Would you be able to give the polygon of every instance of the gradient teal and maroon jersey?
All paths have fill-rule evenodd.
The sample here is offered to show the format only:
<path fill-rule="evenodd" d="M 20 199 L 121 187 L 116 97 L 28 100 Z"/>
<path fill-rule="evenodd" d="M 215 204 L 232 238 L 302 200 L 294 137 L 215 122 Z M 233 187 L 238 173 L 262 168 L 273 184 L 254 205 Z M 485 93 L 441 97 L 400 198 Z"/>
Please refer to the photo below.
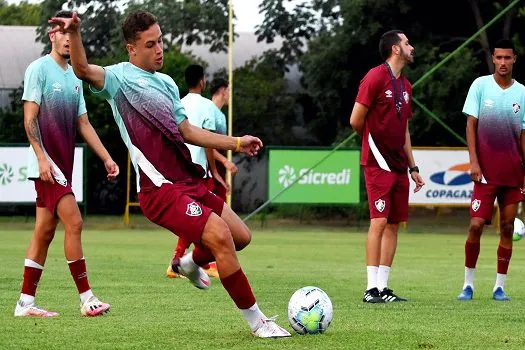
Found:
<path fill-rule="evenodd" d="M 204 169 L 192 162 L 191 155 L 177 126 L 186 120 L 186 112 L 181 102 L 178 88 L 172 78 L 167 75 L 157 72 L 152 73 L 145 71 L 130 63 L 126 62 L 105 67 L 105 78 L 103 90 L 98 91 L 91 86 L 92 91 L 107 100 L 111 107 L 122 138 L 128 148 L 137 176 L 137 190 L 159 187 L 164 183 L 180 183 L 191 182 L 204 177 Z"/>
<path fill-rule="evenodd" d="M 82 82 L 75 75 L 71 66 L 64 70 L 49 54 L 36 60 L 29 65 L 25 73 L 23 101 L 33 102 L 39 105 L 38 123 L 40 131 L 43 149 L 53 167 L 56 181 L 64 187 L 67 183 L 71 186 L 77 125 L 78 117 L 87 113 L 83 95 Z M 33 180 L 39 177 L 38 161 L 32 147 L 30 147 L 28 161 L 28 177 Z"/>
<path fill-rule="evenodd" d="M 521 131 L 525 128 L 525 87 L 516 81 L 508 88 L 502 89 L 496 82 L 493 75 L 488 75 L 476 79 L 470 87 L 463 110 L 464 114 L 478 119 L 477 134 L 477 154 L 483 176 L 487 183 L 504 186 L 523 187 L 524 173 L 520 140 Z"/>

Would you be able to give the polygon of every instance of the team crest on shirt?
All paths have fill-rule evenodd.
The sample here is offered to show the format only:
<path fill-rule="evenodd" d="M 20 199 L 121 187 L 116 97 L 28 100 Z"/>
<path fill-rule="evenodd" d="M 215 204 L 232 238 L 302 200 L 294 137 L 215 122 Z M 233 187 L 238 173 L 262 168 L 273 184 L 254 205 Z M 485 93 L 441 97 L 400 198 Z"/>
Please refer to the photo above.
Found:
<path fill-rule="evenodd" d="M 519 104 L 517 103 L 513 103 L 512 108 L 513 111 L 516 115 L 520 110 L 521 108 Z"/>
<path fill-rule="evenodd" d="M 408 104 L 409 100 L 409 96 L 408 92 L 404 91 L 406 92 L 403 92 L 403 97 L 405 101 L 406 104 Z"/>
<path fill-rule="evenodd" d="M 195 202 L 192 202 L 187 205 L 187 209 L 186 214 L 189 216 L 196 217 L 201 215 L 202 214 L 202 210 L 200 206 Z"/>
<path fill-rule="evenodd" d="M 78 94 L 79 94 L 80 89 L 79 85 L 76 85 L 75 88 L 75 93 Z"/>
<path fill-rule="evenodd" d="M 379 199 L 374 202 L 374 203 L 377 210 L 382 213 L 384 211 L 386 204 L 385 200 Z"/>
<path fill-rule="evenodd" d="M 392 98 L 392 91 L 390 90 L 386 90 L 385 93 L 386 98 Z"/>
<path fill-rule="evenodd" d="M 472 209 L 475 213 L 476 212 L 479 210 L 481 203 L 481 201 L 477 199 L 474 199 L 471 204 Z"/>

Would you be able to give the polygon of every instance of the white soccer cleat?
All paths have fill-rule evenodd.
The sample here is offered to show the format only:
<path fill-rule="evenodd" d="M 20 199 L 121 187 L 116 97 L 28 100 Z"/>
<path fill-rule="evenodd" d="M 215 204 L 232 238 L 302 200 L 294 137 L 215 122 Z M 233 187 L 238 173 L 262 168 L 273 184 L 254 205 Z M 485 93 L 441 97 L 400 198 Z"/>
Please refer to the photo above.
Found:
<path fill-rule="evenodd" d="M 34 303 L 27 305 L 25 305 L 19 301 L 16 306 L 14 314 L 14 316 L 19 317 L 54 317 L 58 316 L 58 313 L 49 311 L 42 309 L 38 308 Z"/>
<path fill-rule="evenodd" d="M 81 314 L 84 316 L 88 316 L 93 317 L 102 315 L 107 312 L 108 312 L 110 308 L 110 304 L 105 303 L 100 301 L 96 296 L 92 295 L 85 303 L 80 306 Z"/>
<path fill-rule="evenodd" d="M 199 267 L 192 271 L 185 271 L 182 267 L 180 263 L 180 258 L 175 258 L 172 262 L 172 270 L 178 273 L 187 278 L 191 281 L 194 286 L 200 289 L 207 289 L 210 287 L 211 283 L 209 276 L 206 273 L 201 267 Z"/>
<path fill-rule="evenodd" d="M 290 337 L 291 335 L 289 332 L 275 323 L 275 318 L 277 317 L 273 317 L 268 319 L 263 320 L 262 322 L 256 330 L 252 332 L 253 337 L 268 338 L 273 338 Z"/>

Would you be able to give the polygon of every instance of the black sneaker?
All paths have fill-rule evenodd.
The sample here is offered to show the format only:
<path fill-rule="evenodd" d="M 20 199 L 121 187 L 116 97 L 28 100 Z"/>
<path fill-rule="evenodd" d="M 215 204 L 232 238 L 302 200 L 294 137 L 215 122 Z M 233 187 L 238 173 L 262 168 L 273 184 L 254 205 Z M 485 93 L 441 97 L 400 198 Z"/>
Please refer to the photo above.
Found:
<path fill-rule="evenodd" d="M 363 302 L 368 303 L 385 303 L 385 302 L 381 297 L 379 291 L 375 286 L 374 288 L 364 291 Z"/>
<path fill-rule="evenodd" d="M 402 298 L 394 294 L 392 290 L 387 288 L 385 288 L 379 293 L 380 297 L 385 302 L 403 302 L 408 300 L 403 298 Z"/>

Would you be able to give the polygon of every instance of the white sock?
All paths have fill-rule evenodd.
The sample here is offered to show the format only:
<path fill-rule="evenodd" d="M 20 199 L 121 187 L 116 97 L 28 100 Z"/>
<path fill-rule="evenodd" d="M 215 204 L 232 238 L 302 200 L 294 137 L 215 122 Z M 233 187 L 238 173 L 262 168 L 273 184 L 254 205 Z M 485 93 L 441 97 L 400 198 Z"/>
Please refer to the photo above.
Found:
<path fill-rule="evenodd" d="M 190 252 L 182 257 L 181 259 L 180 257 L 180 265 L 183 270 L 187 273 L 189 273 L 198 269 L 200 267 L 194 262 L 193 257 L 193 252 Z"/>
<path fill-rule="evenodd" d="M 389 266 L 383 265 L 379 265 L 377 276 L 377 288 L 381 291 L 385 289 L 388 285 L 389 274 L 391 267 Z"/>
<path fill-rule="evenodd" d="M 504 274 L 497 273 L 496 281 L 493 290 L 494 292 L 498 287 L 502 287 L 500 288 L 504 289 L 504 284 L 507 276 L 508 275 Z"/>
<path fill-rule="evenodd" d="M 378 266 L 367 266 L 367 286 L 366 290 L 369 290 L 377 287 L 377 280 L 378 270 Z"/>
<path fill-rule="evenodd" d="M 24 262 L 24 266 L 30 267 L 43 270 L 44 268 L 45 267 L 32 260 L 26 258 Z"/>
<path fill-rule="evenodd" d="M 35 296 L 33 296 L 21 293 L 20 296 L 19 300 L 19 304 L 22 306 L 25 306 L 33 304 L 35 300 Z M 21 300 L 21 304 L 20 302 Z"/>
<path fill-rule="evenodd" d="M 90 297 L 94 295 L 91 289 L 89 289 L 89 290 L 80 294 L 81 305 L 82 304 L 84 304 Z"/>
<path fill-rule="evenodd" d="M 80 259 L 76 260 L 71 260 L 73 261 L 67 260 L 66 259 L 68 265 L 69 264 L 70 264 L 76 261 L 85 260 L 85 258 L 83 255 Z"/>
<path fill-rule="evenodd" d="M 261 323 L 263 323 L 266 318 L 266 317 L 259 308 L 256 302 L 254 305 L 247 309 L 242 309 L 240 310 L 243 316 L 248 323 L 252 331 L 254 331 L 258 328 Z"/>
<path fill-rule="evenodd" d="M 465 267 L 465 280 L 463 288 L 464 289 L 468 286 L 470 286 L 473 290 L 474 288 L 474 276 L 475 268 L 471 268 Z"/>

